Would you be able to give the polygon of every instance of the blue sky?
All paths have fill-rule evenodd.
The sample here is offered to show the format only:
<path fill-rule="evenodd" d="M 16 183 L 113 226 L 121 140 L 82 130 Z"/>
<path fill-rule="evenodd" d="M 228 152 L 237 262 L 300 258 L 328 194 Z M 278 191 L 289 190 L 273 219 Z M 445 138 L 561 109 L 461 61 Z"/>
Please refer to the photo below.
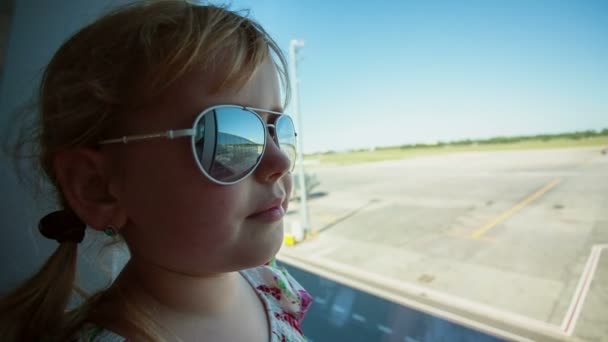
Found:
<path fill-rule="evenodd" d="M 549 133 L 608 128 L 608 1 L 511 0 L 497 1 L 359 1 L 233 0 L 232 9 L 250 8 L 252 17 L 260 22 L 287 52 L 290 39 L 300 38 L 305 40 L 299 67 L 303 146 L 306 152 L 361 148 L 510 135 Z"/>

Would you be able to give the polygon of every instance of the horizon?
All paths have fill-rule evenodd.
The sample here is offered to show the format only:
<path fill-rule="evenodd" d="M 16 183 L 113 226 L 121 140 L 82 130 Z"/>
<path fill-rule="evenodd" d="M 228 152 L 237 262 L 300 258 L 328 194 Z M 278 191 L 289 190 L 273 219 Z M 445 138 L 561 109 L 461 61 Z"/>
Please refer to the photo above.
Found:
<path fill-rule="evenodd" d="M 384 146 L 375 146 L 368 148 L 337 150 L 332 150 L 318 151 L 304 154 L 309 155 L 335 153 L 344 153 L 365 150 L 376 150 L 398 148 L 404 147 L 429 146 L 439 146 L 443 144 L 448 145 L 462 143 L 466 141 L 471 141 L 472 143 L 485 142 L 494 139 L 506 138 L 507 139 L 532 139 L 547 136 L 557 138 L 563 135 L 589 133 L 593 132 L 594 136 L 608 136 L 608 127 L 604 128 L 584 130 L 559 132 L 555 133 L 541 133 L 526 135 L 499 136 L 495 136 L 487 138 L 466 138 L 454 140 L 440 140 L 432 142 L 418 142 L 407 144 Z M 568 139 L 565 136 L 564 139 Z"/>

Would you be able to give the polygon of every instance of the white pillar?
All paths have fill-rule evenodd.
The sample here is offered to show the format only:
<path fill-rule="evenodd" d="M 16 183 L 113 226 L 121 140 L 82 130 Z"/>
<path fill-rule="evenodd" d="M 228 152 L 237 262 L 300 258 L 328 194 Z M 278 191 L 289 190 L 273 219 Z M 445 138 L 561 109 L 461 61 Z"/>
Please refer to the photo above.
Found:
<path fill-rule="evenodd" d="M 290 57 L 290 63 L 291 85 L 293 100 L 293 115 L 296 123 L 297 135 L 297 157 L 296 164 L 299 177 L 298 182 L 300 197 L 300 204 L 299 208 L 300 214 L 300 224 L 294 223 L 291 228 L 296 241 L 301 241 L 309 232 L 309 221 L 307 203 L 307 196 L 305 174 L 303 162 L 303 142 L 302 121 L 300 112 L 299 95 L 298 87 L 299 83 L 297 76 L 297 53 L 299 49 L 305 45 L 303 41 L 293 39 L 290 43 L 290 47 L 289 51 Z"/>

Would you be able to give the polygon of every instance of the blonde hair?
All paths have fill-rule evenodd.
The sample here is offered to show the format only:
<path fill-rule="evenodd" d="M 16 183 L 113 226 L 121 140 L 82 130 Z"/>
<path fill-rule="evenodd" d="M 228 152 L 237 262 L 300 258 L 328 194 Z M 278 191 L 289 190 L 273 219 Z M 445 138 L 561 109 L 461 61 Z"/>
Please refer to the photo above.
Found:
<path fill-rule="evenodd" d="M 55 189 L 58 202 L 65 208 L 67 203 L 60 190 L 53 167 L 53 160 L 59 151 L 79 146 L 92 147 L 120 121 L 122 115 L 147 103 L 186 73 L 193 70 L 221 71 L 222 75 L 214 91 L 237 88 L 243 85 L 266 58 L 273 58 L 284 90 L 286 103 L 289 97 L 289 85 L 286 60 L 279 47 L 260 25 L 243 15 L 219 6 L 191 4 L 183 0 L 138 1 L 116 9 L 83 28 L 64 43 L 55 54 L 44 71 L 37 100 L 38 110 L 35 153 L 38 165 Z M 77 244 L 67 242 L 61 244 L 38 272 L 9 294 L 0 299 L 0 341 L 65 340 L 95 314 L 95 307 L 111 289 L 105 290 L 86 298 L 84 304 L 68 312 L 66 308 L 74 290 L 77 255 Z M 146 312 L 128 301 L 128 296 L 122 292 L 125 319 L 138 336 L 146 340 L 161 340 L 159 328 Z M 16 149 L 23 148 L 23 143 L 18 141 Z M 25 132 L 21 137 L 31 136 L 32 132 Z"/>

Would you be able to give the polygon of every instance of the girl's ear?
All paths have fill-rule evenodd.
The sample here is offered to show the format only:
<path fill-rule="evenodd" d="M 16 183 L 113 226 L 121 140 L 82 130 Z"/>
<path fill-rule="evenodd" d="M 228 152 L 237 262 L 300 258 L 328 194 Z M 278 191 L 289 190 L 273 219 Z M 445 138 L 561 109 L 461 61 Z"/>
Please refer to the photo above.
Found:
<path fill-rule="evenodd" d="M 115 193 L 111 192 L 111 175 L 108 174 L 107 159 L 99 152 L 91 149 L 83 148 L 67 149 L 58 153 L 53 160 L 53 165 L 59 188 L 70 207 L 87 225 L 97 230 L 102 230 L 108 226 L 121 227 L 125 225 L 127 221 L 126 213 Z"/>

